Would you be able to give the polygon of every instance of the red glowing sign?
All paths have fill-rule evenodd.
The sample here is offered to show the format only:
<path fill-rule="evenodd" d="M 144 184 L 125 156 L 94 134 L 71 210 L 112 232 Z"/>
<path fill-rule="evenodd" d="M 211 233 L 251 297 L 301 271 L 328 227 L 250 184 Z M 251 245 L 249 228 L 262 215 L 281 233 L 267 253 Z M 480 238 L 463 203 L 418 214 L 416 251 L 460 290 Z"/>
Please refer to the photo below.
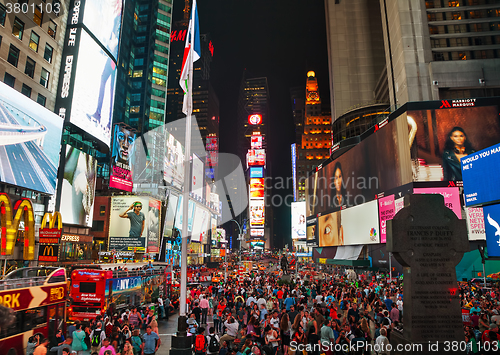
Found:
<path fill-rule="evenodd" d="M 253 114 L 248 116 L 248 120 L 249 124 L 253 125 L 257 125 L 262 123 L 262 115 L 258 114 Z"/>
<path fill-rule="evenodd" d="M 210 41 L 209 44 L 209 50 L 211 54 L 212 58 L 213 57 L 214 47 L 212 41 Z"/>
<path fill-rule="evenodd" d="M 185 41 L 187 30 L 183 29 L 185 30 L 176 30 L 172 31 L 171 36 L 171 41 Z"/>

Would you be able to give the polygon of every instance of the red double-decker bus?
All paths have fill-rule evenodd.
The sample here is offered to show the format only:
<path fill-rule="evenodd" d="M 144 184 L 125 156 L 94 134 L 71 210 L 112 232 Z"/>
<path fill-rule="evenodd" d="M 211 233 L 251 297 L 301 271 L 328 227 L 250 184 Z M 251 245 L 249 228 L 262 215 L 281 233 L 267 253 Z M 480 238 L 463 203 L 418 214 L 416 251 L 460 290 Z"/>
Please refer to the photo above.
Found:
<path fill-rule="evenodd" d="M 29 267 L 15 270 L 8 274 L 0 282 L 0 304 L 13 310 L 15 315 L 15 321 L 11 326 L 0 330 L 0 354 L 25 354 L 28 339 L 34 335 L 39 335 L 43 338 L 48 338 L 55 335 L 59 328 L 66 332 L 66 322 L 65 322 L 68 285 L 64 268 L 48 267 Z"/>
<path fill-rule="evenodd" d="M 68 312 L 68 320 L 73 322 L 80 321 L 91 321 L 99 315 L 103 315 L 109 310 L 113 313 L 117 310 L 123 309 L 133 305 L 137 306 L 148 305 L 155 301 L 159 295 L 165 297 L 166 286 L 165 267 L 153 267 L 146 269 L 140 268 L 141 264 L 123 264 L 132 270 L 110 270 L 121 264 L 99 264 L 84 266 L 84 268 L 74 269 L 71 274 L 70 299 L 71 303 Z"/>

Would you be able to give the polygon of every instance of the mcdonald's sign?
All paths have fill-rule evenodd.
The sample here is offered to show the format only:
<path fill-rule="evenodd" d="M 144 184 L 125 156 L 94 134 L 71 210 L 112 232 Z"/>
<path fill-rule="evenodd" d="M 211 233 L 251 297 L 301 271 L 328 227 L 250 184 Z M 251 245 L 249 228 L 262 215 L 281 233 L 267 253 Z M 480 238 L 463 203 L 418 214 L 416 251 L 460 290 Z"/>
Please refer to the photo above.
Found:
<path fill-rule="evenodd" d="M 57 262 L 58 260 L 58 245 L 46 244 L 40 244 L 39 253 L 39 261 L 50 261 Z"/>
<path fill-rule="evenodd" d="M 61 238 L 62 230 L 62 218 L 60 212 L 57 211 L 52 214 L 47 212 L 43 217 L 41 226 L 39 230 L 40 243 L 51 244 L 55 244 L 59 243 L 59 239 Z"/>
<path fill-rule="evenodd" d="M 26 260 L 34 260 L 35 240 L 35 228 L 34 213 L 31 201 L 26 198 L 19 199 L 15 204 L 13 210 L 12 207 L 10 197 L 4 193 L 0 193 L 0 210 L 1 236 L 0 255 L 12 255 L 16 241 L 20 222 L 22 217 L 24 217 L 25 232 L 23 258 Z"/>

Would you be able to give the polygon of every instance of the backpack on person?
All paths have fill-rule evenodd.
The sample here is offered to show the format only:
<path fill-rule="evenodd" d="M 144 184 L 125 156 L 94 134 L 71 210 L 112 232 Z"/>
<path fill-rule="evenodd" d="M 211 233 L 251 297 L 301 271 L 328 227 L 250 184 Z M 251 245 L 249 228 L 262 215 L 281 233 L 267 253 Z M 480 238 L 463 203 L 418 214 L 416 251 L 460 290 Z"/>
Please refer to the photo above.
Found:
<path fill-rule="evenodd" d="M 205 336 L 202 334 L 198 334 L 195 339 L 195 352 L 201 352 L 201 353 L 205 352 Z"/>
<path fill-rule="evenodd" d="M 93 332 L 93 336 L 91 340 L 91 346 L 92 346 L 96 347 L 100 345 L 101 339 L 101 334 L 102 330 L 94 330 Z"/>
<path fill-rule="evenodd" d="M 209 352 L 213 354 L 214 353 L 218 353 L 220 349 L 220 347 L 219 343 L 216 338 L 215 335 L 210 335 L 210 338 L 208 348 Z"/>

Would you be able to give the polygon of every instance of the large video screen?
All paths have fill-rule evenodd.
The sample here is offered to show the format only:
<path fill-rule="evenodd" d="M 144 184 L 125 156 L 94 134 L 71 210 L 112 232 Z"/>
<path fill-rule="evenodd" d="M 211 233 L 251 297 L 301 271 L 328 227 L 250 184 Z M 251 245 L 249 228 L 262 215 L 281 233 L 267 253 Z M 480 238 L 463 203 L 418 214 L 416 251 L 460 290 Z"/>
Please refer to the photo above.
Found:
<path fill-rule="evenodd" d="M 266 154 L 264 149 L 250 149 L 252 150 L 248 150 L 247 157 L 247 165 L 250 166 L 265 166 L 266 164 Z"/>
<path fill-rule="evenodd" d="M 61 146 L 61 138 L 63 123 L 63 119 L 14 89 L 0 81 L 0 151 L 1 171 L 0 178 L 2 182 L 53 195 L 56 191 L 57 177 Z"/>
<path fill-rule="evenodd" d="M 193 225 L 193 229 L 191 237 L 191 242 L 199 242 L 201 243 L 204 239 L 208 229 L 208 225 L 210 217 L 210 213 L 205 209 L 196 204 Z"/>
<path fill-rule="evenodd" d="M 164 164 L 164 180 L 168 186 L 173 186 L 180 189 L 184 183 L 184 148 L 178 140 L 174 136 L 167 132 L 166 135 L 166 142 Z"/>
<path fill-rule="evenodd" d="M 116 67 L 115 63 L 86 32 L 82 29 L 81 34 L 73 93 L 70 122 L 98 139 L 109 146 L 110 142 L 113 107 L 116 76 Z"/>
<path fill-rule="evenodd" d="M 342 210 L 318 217 L 318 228 L 319 246 L 322 247 L 346 245 L 362 245 L 379 243 L 379 237 L 380 233 L 379 226 L 378 205 L 378 201 L 372 201 L 364 204 Z"/>
<path fill-rule="evenodd" d="M 250 221 L 250 227 L 255 228 L 264 228 L 265 222 L 265 204 L 263 199 L 252 199 L 249 201 Z"/>
<path fill-rule="evenodd" d="M 498 106 L 485 106 L 483 107 L 470 107 L 412 111 L 408 111 L 407 117 L 412 144 L 411 148 L 412 166 L 414 181 L 463 181 L 460 163 L 460 159 L 469 155 L 479 150 L 484 149 L 500 142 L 500 119 Z"/>
<path fill-rule="evenodd" d="M 203 198 L 204 174 L 204 165 L 202 160 L 195 154 L 193 154 L 192 159 L 192 175 L 191 192 L 196 199 L 200 199 Z"/>
<path fill-rule="evenodd" d="M 291 202 L 291 211 L 292 217 L 291 215 L 292 235 L 291 233 L 292 239 L 306 239 L 306 201 L 302 201 L 298 202 Z"/>
<path fill-rule="evenodd" d="M 168 201 L 167 210 L 166 210 L 164 227 L 164 231 L 163 235 L 166 237 L 171 237 L 172 235 L 176 213 L 178 209 L 178 201 L 179 199 L 177 195 L 171 194 L 170 195 Z"/>
<path fill-rule="evenodd" d="M 307 216 L 326 213 L 341 208 L 358 205 L 375 199 L 378 193 L 396 188 L 411 182 L 411 167 L 408 136 L 397 133 L 408 129 L 404 117 L 398 117 L 363 140 L 357 145 L 307 178 L 306 189 Z"/>
<path fill-rule="evenodd" d="M 157 247 L 159 232 L 159 224 L 156 218 L 159 215 L 161 203 L 157 200 L 141 196 L 125 196 L 119 197 L 115 196 L 111 198 L 110 222 L 109 229 L 109 250 L 114 249 L 120 251 L 128 250 L 129 251 L 146 252 L 146 247 L 155 248 L 155 242 Z M 152 238 L 151 245 L 147 242 L 148 237 Z"/>
<path fill-rule="evenodd" d="M 263 198 L 264 196 L 264 178 L 251 178 L 250 181 L 250 198 Z"/>
<path fill-rule="evenodd" d="M 71 146 L 66 146 L 66 152 L 60 204 L 60 209 L 63 223 L 88 227 L 92 227 L 95 194 L 96 174 L 97 162 L 95 158 Z"/>
<path fill-rule="evenodd" d="M 131 192 L 133 188 L 133 174 L 135 150 L 135 142 L 137 138 L 136 132 L 129 126 L 122 124 L 115 124 L 114 129 L 111 159 L 110 178 L 109 187 Z"/>
<path fill-rule="evenodd" d="M 113 56 L 116 61 L 118 57 L 118 49 L 120 34 L 122 11 L 122 0 L 85 0 L 85 6 L 83 19 L 83 23 L 102 44 Z"/>
<path fill-rule="evenodd" d="M 179 199 L 175 216 L 175 222 L 174 226 L 182 232 L 183 218 L 183 195 L 179 195 Z M 192 230 L 193 221 L 195 209 L 195 204 L 191 199 L 188 203 L 188 232 L 189 234 Z"/>
<path fill-rule="evenodd" d="M 148 214 L 148 222 L 149 220 L 147 243 L 147 253 L 158 253 L 159 251 L 160 224 L 160 216 L 161 202 L 158 200 L 150 199 L 149 203 Z"/>

